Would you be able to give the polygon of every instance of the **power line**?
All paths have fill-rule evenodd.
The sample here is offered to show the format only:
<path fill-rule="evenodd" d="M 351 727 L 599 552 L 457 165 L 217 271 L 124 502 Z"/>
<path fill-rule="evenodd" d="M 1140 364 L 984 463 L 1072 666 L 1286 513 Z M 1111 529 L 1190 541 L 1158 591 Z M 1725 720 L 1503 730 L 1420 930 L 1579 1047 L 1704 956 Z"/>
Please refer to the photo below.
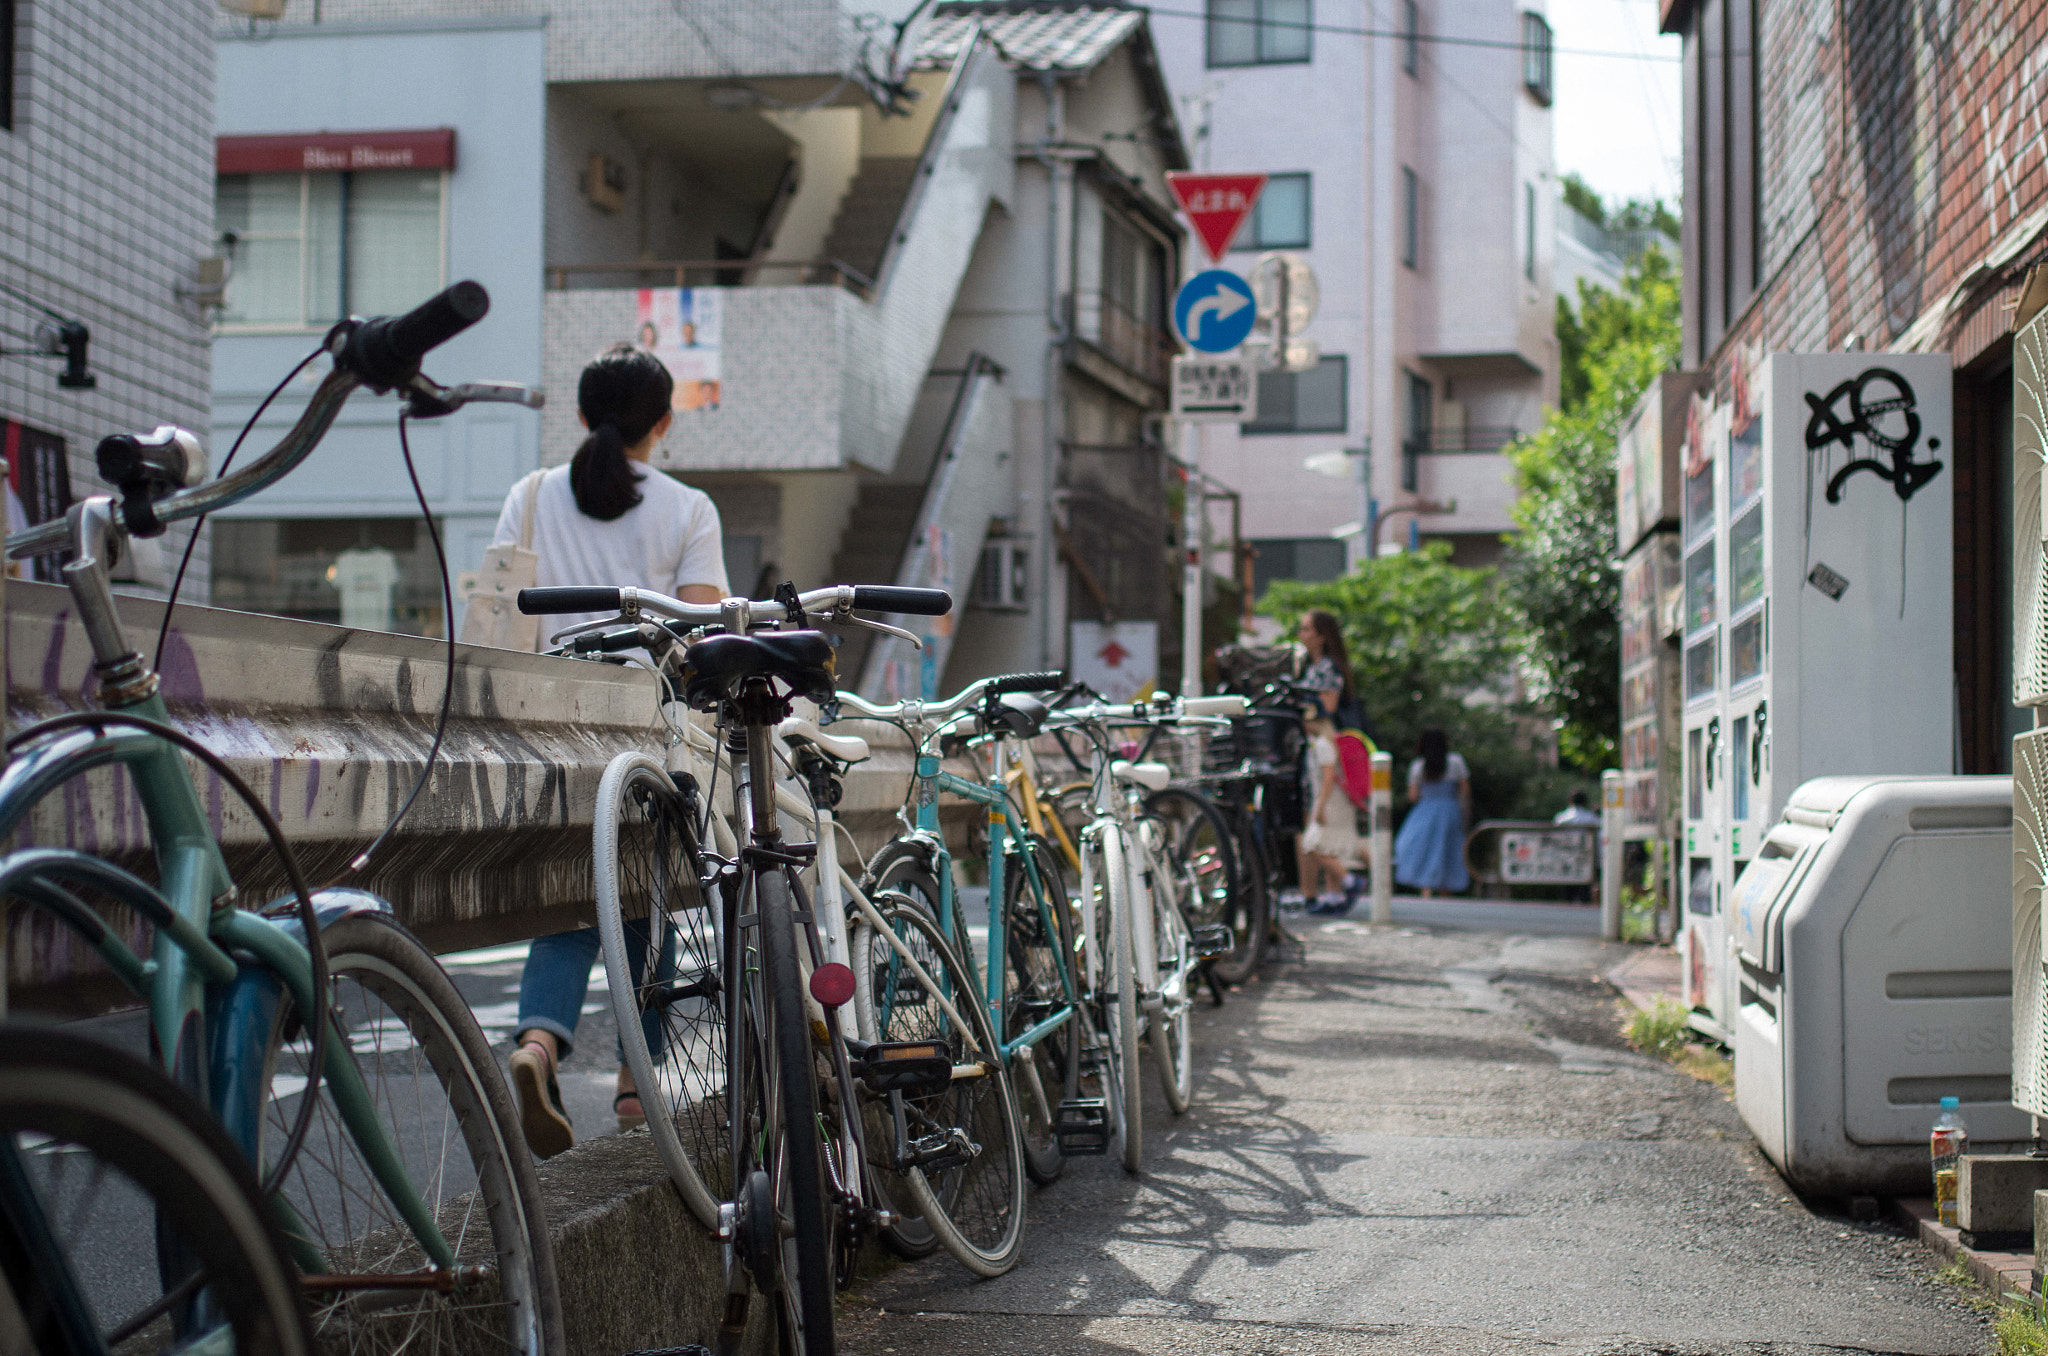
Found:
<path fill-rule="evenodd" d="M 1152 15 L 1251 25 L 1268 28 L 1317 32 L 1438 45 L 1521 51 L 1526 45 L 1518 40 L 1455 37 L 1394 29 L 1370 28 L 1254 17 L 1238 18 L 1146 5 L 1142 7 Z M 1551 53 L 1644 62 L 1679 63 L 1683 57 L 1603 49 L 1563 48 L 1552 46 Z"/>

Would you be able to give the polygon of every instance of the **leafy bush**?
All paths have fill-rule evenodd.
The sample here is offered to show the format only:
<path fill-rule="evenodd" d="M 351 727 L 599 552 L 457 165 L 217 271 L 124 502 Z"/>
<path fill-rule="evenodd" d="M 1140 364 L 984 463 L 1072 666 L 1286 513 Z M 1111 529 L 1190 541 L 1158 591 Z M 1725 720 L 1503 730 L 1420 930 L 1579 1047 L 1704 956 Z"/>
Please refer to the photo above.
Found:
<path fill-rule="evenodd" d="M 1681 1005 L 1668 999 L 1659 999 L 1653 1009 L 1637 1011 L 1629 1020 L 1624 1029 L 1625 1038 L 1637 1049 L 1654 1057 L 1668 1059 L 1675 1057 L 1689 1041 L 1688 1011 Z"/>

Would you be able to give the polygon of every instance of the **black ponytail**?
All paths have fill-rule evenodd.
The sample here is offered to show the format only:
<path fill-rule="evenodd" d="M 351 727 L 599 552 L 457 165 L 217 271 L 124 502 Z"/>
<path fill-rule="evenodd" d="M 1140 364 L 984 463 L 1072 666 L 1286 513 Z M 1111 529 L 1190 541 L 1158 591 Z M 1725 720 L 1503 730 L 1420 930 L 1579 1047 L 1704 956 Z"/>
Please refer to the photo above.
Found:
<path fill-rule="evenodd" d="M 674 381 L 664 365 L 648 351 L 620 343 L 602 353 L 585 367 L 579 382 L 578 405 L 590 432 L 570 462 L 570 484 L 579 512 L 601 521 L 613 521 L 641 502 L 640 475 L 626 455 L 626 449 L 643 441 L 669 410 Z"/>

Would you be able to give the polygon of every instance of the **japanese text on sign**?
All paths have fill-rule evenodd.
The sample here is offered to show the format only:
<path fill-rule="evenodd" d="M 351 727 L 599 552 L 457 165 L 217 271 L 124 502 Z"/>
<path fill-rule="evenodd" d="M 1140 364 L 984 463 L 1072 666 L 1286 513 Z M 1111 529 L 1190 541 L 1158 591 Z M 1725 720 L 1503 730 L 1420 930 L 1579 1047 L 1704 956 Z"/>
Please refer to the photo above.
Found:
<path fill-rule="evenodd" d="M 1172 413 L 1174 417 L 1194 421 L 1232 422 L 1250 418 L 1253 412 L 1254 390 L 1251 366 L 1241 359 L 1197 356 L 1177 356 L 1173 363 Z"/>

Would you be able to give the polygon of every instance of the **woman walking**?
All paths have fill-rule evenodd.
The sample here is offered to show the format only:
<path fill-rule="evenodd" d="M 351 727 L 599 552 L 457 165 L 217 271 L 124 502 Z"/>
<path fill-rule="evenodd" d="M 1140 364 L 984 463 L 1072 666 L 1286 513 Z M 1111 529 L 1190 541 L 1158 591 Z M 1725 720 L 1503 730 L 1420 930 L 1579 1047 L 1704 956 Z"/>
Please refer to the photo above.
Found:
<path fill-rule="evenodd" d="M 643 470 L 671 424 L 672 377 L 657 357 L 622 343 L 601 354 L 582 371 L 578 392 L 579 418 L 589 432 L 569 464 L 536 473 L 532 533 L 538 586 L 613 585 L 646 588 L 694 603 L 717 603 L 727 592 L 719 516 L 708 496 L 661 473 Z M 549 1158 L 572 1146 L 575 1136 L 559 1092 L 558 1064 L 570 1055 L 600 937 L 594 927 L 534 939 L 522 975 L 511 1078 L 527 1143 L 539 1157 Z M 613 1109 L 622 1130 L 642 1123 L 645 1117 L 629 1070 L 620 1062 Z M 520 540 L 529 484 L 522 480 L 509 495 L 495 534 L 500 543 Z M 659 1033 L 650 1015 L 643 1033 L 653 1050 Z M 549 618 L 557 629 L 594 616 Z"/>
<path fill-rule="evenodd" d="M 1315 608 L 1303 614 L 1296 634 L 1309 659 L 1298 684 L 1316 693 L 1320 708 L 1304 723 L 1309 745 L 1307 798 L 1309 809 L 1306 826 L 1297 841 L 1298 880 L 1302 902 L 1312 914 L 1343 914 L 1351 905 L 1346 873 L 1364 860 L 1353 807 L 1341 784 L 1333 717 L 1355 705 L 1352 674 L 1338 618 L 1329 611 Z"/>
<path fill-rule="evenodd" d="M 1412 807 L 1395 842 L 1395 881 L 1419 889 L 1426 899 L 1440 890 L 1458 894 L 1470 884 L 1464 858 L 1466 822 L 1470 804 L 1469 770 L 1462 756 L 1449 750 L 1447 735 L 1440 727 L 1425 728 L 1419 740 L 1420 755 L 1410 764 L 1408 786 Z"/>

